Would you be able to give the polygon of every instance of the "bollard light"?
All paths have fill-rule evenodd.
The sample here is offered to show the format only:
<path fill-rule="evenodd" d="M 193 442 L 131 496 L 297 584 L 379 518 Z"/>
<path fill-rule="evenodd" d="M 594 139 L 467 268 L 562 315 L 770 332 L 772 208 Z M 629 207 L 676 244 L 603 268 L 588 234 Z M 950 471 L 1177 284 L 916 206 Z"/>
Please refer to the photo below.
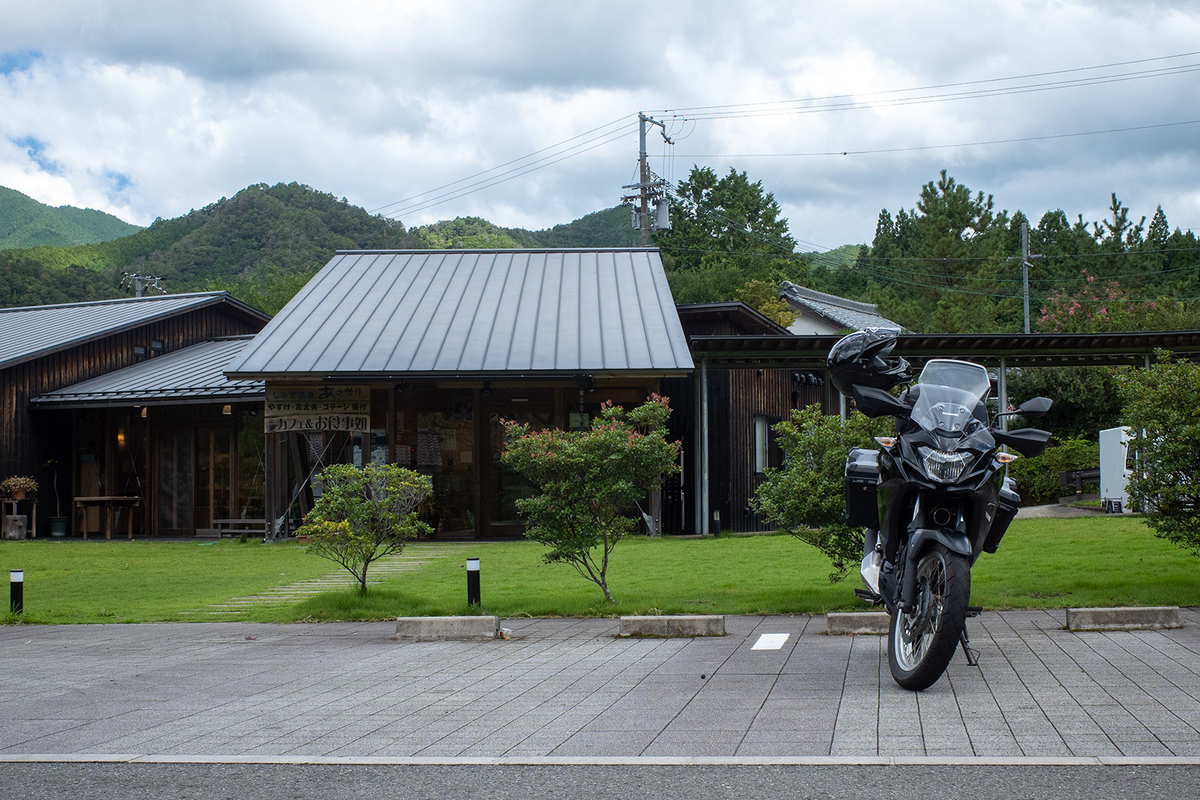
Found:
<path fill-rule="evenodd" d="M 467 576 L 467 593 L 468 605 L 477 606 L 481 606 L 480 571 L 480 558 L 468 558 L 466 562 Z"/>
<path fill-rule="evenodd" d="M 23 596 L 24 574 L 23 570 L 14 569 L 10 571 L 10 608 L 12 613 L 20 615 L 23 611 Z"/>

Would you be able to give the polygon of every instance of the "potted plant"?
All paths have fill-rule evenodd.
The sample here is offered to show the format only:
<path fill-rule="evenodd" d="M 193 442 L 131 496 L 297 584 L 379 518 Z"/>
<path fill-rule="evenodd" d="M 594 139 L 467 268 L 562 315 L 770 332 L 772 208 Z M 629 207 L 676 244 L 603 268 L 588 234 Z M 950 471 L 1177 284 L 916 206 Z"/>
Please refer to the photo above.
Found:
<path fill-rule="evenodd" d="M 56 514 L 50 517 L 50 534 L 54 537 L 65 537 L 68 533 L 69 517 L 61 515 L 61 501 L 57 485 L 58 474 L 57 469 L 58 464 L 57 460 L 51 459 L 43 466 L 51 472 L 56 505 Z"/>
<path fill-rule="evenodd" d="M 12 476 L 0 481 L 0 494 L 15 500 L 20 500 L 25 499 L 26 495 L 36 493 L 38 486 L 37 482 L 32 477 L 22 476 Z"/>

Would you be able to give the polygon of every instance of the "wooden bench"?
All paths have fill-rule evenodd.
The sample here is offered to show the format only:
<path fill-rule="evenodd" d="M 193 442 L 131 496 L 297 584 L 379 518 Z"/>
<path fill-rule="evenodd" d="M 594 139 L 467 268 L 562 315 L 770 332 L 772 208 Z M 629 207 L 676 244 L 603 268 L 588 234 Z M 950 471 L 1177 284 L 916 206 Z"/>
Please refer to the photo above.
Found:
<path fill-rule="evenodd" d="M 230 536 L 235 537 L 245 536 L 250 537 L 264 538 L 268 531 L 266 519 L 240 518 L 232 518 L 230 519 L 216 519 L 212 520 L 213 530 L 218 537 Z"/>

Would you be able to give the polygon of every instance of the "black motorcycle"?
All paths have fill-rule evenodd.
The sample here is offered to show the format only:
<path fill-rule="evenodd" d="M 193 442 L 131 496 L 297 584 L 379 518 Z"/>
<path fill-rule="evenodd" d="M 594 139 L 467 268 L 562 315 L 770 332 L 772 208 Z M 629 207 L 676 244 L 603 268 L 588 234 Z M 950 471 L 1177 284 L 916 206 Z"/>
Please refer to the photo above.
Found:
<path fill-rule="evenodd" d="M 1001 430 L 987 414 L 990 380 L 985 367 L 965 361 L 937 359 L 927 362 L 918 379 L 896 398 L 889 390 L 912 379 L 905 359 L 888 359 L 897 332 L 866 330 L 845 337 L 830 351 L 829 364 L 835 384 L 868 417 L 893 416 L 897 424 L 896 437 L 877 437 L 880 450 L 852 449 L 846 464 L 847 517 L 851 525 L 866 527 L 861 573 L 867 590 L 855 590 L 860 597 L 885 606 L 891 616 L 888 645 L 890 671 L 899 686 L 919 692 L 938 680 L 961 644 L 970 664 L 976 663 L 969 645 L 965 620 L 980 610 L 970 606 L 970 568 L 982 552 L 994 553 L 1020 504 L 1014 481 L 1006 476 L 1005 466 L 1019 456 L 999 449 L 1005 445 L 1024 456 L 1041 454 L 1051 434 L 1037 429 Z M 1051 408 L 1048 398 L 1034 398 L 1008 414 L 1039 417 Z"/>

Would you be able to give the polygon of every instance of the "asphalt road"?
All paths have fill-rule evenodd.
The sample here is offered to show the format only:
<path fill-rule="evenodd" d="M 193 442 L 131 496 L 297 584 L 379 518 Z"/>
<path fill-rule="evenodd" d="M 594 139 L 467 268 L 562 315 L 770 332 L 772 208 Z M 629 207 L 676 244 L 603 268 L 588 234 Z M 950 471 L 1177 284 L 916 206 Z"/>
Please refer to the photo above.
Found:
<path fill-rule="evenodd" d="M 0 763 L 0 797 L 23 800 L 265 800 L 343 797 L 364 800 L 379 798 L 437 798 L 443 800 L 470 798 L 539 800 L 549 798 L 636 800 L 708 800 L 712 798 L 831 798 L 903 800 L 969 799 L 1104 800 L 1111 798 L 1190 798 L 1200 796 L 1200 766 L 1173 765 L 1068 767 L 1064 766 L 586 766 L 435 766 L 170 764 Z"/>

